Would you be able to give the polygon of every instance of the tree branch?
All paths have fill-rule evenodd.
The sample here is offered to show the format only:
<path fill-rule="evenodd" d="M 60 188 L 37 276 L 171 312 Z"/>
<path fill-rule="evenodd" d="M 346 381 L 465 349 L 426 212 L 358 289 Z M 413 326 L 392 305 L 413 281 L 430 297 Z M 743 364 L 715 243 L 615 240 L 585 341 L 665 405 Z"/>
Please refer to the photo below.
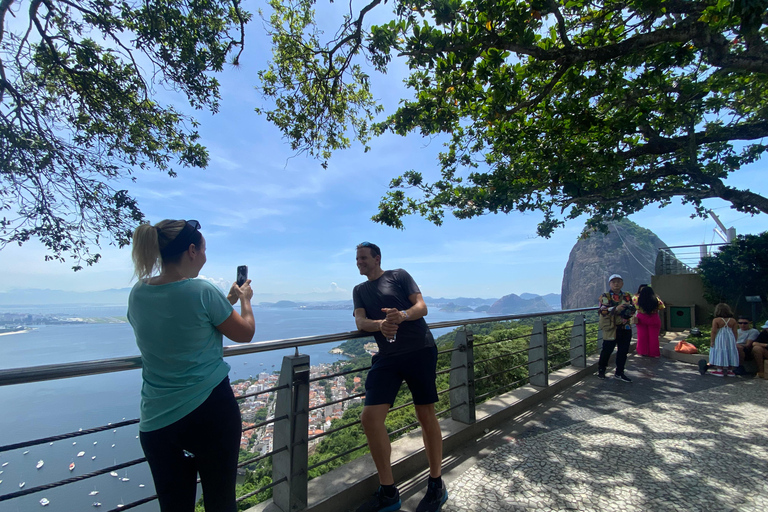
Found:
<path fill-rule="evenodd" d="M 697 145 L 719 142 L 726 142 L 730 140 L 754 140 L 768 136 L 768 120 L 758 122 L 718 128 L 696 132 L 694 136 Z M 651 135 L 647 144 L 622 152 L 616 153 L 619 157 L 627 159 L 650 155 L 661 155 L 671 153 L 683 149 L 687 149 L 691 139 L 689 135 L 670 138 L 664 138 Z"/>
<path fill-rule="evenodd" d="M 555 0 L 549 0 L 548 4 L 550 8 L 554 14 L 557 20 L 558 27 L 558 31 L 563 43 L 566 48 L 571 48 L 572 44 L 567 34 L 567 30 L 564 19 Z"/>
<path fill-rule="evenodd" d="M 360 47 L 362 38 L 362 23 L 365 16 L 368 12 L 381 3 L 381 0 L 374 0 L 369 4 L 367 5 L 361 10 L 357 19 L 350 24 L 356 27 L 354 32 L 343 38 L 330 50 L 322 49 L 315 52 L 316 53 L 327 54 L 331 57 L 342 47 L 351 41 L 355 40 L 354 50 L 350 53 L 353 53 Z"/>
<path fill-rule="evenodd" d="M 509 117 L 522 110 L 537 104 L 545 98 L 551 92 L 554 87 L 560 80 L 570 67 L 569 65 L 564 64 L 558 68 L 555 74 L 536 96 L 528 100 L 518 103 L 512 108 L 504 112 L 504 116 Z"/>
<path fill-rule="evenodd" d="M 10 7 L 14 2 L 16 0 L 0 0 L 0 42 L 2 42 L 5 31 L 5 19 L 6 15 L 10 12 Z"/>

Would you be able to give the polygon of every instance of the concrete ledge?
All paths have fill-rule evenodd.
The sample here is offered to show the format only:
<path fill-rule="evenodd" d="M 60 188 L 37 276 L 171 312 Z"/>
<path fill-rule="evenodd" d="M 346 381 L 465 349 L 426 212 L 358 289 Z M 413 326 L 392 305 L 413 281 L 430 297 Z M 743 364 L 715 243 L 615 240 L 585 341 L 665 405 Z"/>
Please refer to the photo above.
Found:
<path fill-rule="evenodd" d="M 474 440 L 490 430 L 557 394 L 596 371 L 598 358 L 592 355 L 585 368 L 568 367 L 549 374 L 549 387 L 523 386 L 476 406 L 476 423 L 467 425 L 448 418 L 440 421 L 443 437 L 443 447 L 444 459 L 467 443 Z M 357 459 L 308 482 L 308 512 L 336 512 L 352 509 L 376 490 L 379 484 L 376 469 L 369 453 Z M 392 466 L 395 482 L 401 482 L 428 468 L 420 429 L 416 429 L 392 443 Z M 270 500 L 249 508 L 247 512 L 276 512 L 280 509 Z"/>
<path fill-rule="evenodd" d="M 661 355 L 667 358 L 691 364 L 698 364 L 698 361 L 702 359 L 708 359 L 708 355 L 698 354 L 683 354 L 674 350 L 677 343 L 677 341 L 665 344 L 661 348 Z"/>
<path fill-rule="evenodd" d="M 698 364 L 698 361 L 702 359 L 708 359 L 708 355 L 698 354 L 685 354 L 674 351 L 675 347 L 679 341 L 686 340 L 690 335 L 690 331 L 687 330 L 682 332 L 667 332 L 660 341 L 661 346 L 660 348 L 661 356 L 670 359 L 692 364 Z"/>
<path fill-rule="evenodd" d="M 683 354 L 675 351 L 674 349 L 679 339 L 662 345 L 661 350 L 661 355 L 667 358 L 691 364 L 698 364 L 699 361 L 703 359 L 708 361 L 708 355 L 700 354 Z M 753 374 L 757 372 L 757 365 L 753 359 L 749 359 L 743 362 L 744 369 L 747 374 Z M 681 336 L 680 339 L 686 339 L 686 336 Z"/>

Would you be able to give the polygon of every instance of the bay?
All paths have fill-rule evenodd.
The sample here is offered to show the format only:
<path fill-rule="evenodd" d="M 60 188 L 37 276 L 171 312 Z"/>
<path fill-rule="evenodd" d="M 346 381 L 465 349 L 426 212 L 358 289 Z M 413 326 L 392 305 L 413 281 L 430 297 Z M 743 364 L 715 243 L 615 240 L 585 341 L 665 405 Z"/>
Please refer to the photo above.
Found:
<path fill-rule="evenodd" d="M 141 375 L 139 370 L 0 387 L 0 445 L 12 444 L 114 423 L 138 417 Z M 0 464 L 8 462 L 0 476 L 0 495 L 17 491 L 19 482 L 25 481 L 25 488 L 42 485 L 142 457 L 137 424 L 126 427 L 6 452 L 0 452 Z M 0 369 L 15 368 L 139 355 L 129 323 L 80 323 L 60 325 L 40 325 L 24 333 L 0 336 Z M 92 502 L 99 501 L 104 511 L 155 494 L 151 476 L 146 463 L 119 471 L 119 477 L 103 475 L 72 484 L 0 503 L 0 512 L 21 512 L 41 509 L 39 500 L 45 496 L 51 503 L 45 510 L 66 512 L 93 510 Z M 356 329 L 351 310 L 256 308 L 254 312 L 257 326 L 254 342 L 348 332 Z M 72 318 L 98 318 L 116 322 L 125 317 L 126 305 L 2 306 L 0 312 L 51 314 Z M 235 380 L 279 369 L 283 356 L 294 354 L 294 348 L 226 358 L 231 367 L 230 380 Z M 301 353 L 308 354 L 312 365 L 336 361 L 343 357 L 329 352 L 338 342 L 299 348 Z M 431 310 L 427 319 L 431 322 L 483 317 L 484 313 L 460 312 L 456 313 Z M 158 512 L 156 501 L 134 508 L 141 512 Z M 34 468 L 39 459 L 46 463 L 40 470 Z M 450 329 L 433 331 L 436 337 Z M 67 468 L 72 461 L 76 465 L 72 473 Z M 100 491 L 98 495 L 88 496 L 95 489 Z M 76 457 L 80 451 L 86 451 L 84 456 Z"/>

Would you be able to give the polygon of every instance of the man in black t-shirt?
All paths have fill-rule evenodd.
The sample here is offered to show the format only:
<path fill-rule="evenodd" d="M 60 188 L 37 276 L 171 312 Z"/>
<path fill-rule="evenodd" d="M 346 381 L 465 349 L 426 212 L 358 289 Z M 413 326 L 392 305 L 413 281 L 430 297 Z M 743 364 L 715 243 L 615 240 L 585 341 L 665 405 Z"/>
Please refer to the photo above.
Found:
<path fill-rule="evenodd" d="M 385 271 L 381 269 L 381 250 L 374 244 L 365 242 L 357 246 L 356 261 L 360 273 L 369 279 L 353 289 L 354 314 L 357 328 L 373 334 L 380 351 L 372 358 L 372 365 L 365 382 L 366 396 L 361 420 L 368 442 L 370 451 L 379 475 L 380 486 L 372 498 L 358 508 L 357 512 L 386 512 L 399 510 L 401 501 L 394 480 L 390 461 L 391 447 L 385 421 L 389 410 L 394 402 L 401 384 L 404 379 L 412 393 L 417 417 L 420 424 L 430 471 L 426 495 L 419 504 L 417 512 L 438 512 L 447 499 L 447 492 L 441 478 L 442 446 L 442 434 L 435 412 L 434 404 L 438 399 L 435 381 L 437 354 L 434 339 L 423 317 L 427 315 L 427 307 L 418 286 L 407 272 L 401 269 Z"/>

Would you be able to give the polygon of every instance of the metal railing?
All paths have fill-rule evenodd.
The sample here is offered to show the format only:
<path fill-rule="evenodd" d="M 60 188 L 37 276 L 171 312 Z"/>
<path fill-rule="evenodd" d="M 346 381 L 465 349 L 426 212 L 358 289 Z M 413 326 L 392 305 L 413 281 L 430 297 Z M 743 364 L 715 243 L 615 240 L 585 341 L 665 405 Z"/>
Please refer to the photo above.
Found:
<path fill-rule="evenodd" d="M 544 388 L 548 385 L 549 373 L 569 365 L 582 368 L 586 366 L 588 353 L 597 348 L 599 332 L 593 340 L 588 339 L 587 321 L 583 313 L 594 312 L 594 307 L 563 311 L 501 316 L 432 323 L 428 325 L 432 330 L 458 327 L 451 347 L 439 351 L 438 381 L 444 386 L 438 390 L 437 414 L 467 424 L 475 423 L 477 403 L 527 383 Z M 238 396 L 239 401 L 255 395 L 274 395 L 274 415 L 266 420 L 246 427 L 243 432 L 272 427 L 273 437 L 272 450 L 239 463 L 239 467 L 247 467 L 271 457 L 272 482 L 237 498 L 241 501 L 271 490 L 274 503 L 283 511 L 300 511 L 307 507 L 307 484 L 310 474 L 330 470 L 336 462 L 355 453 L 360 457 L 368 446 L 365 442 L 310 464 L 309 446 L 350 428 L 361 428 L 359 418 L 340 425 L 336 422 L 320 434 L 309 435 L 309 419 L 311 411 L 340 404 L 344 407 L 351 401 L 363 398 L 364 392 L 309 407 L 310 383 L 367 371 L 370 366 L 310 377 L 310 357 L 299 353 L 299 347 L 370 337 L 369 333 L 351 332 L 254 343 L 224 347 L 225 357 L 256 353 L 295 347 L 295 355 L 284 357 L 277 385 L 257 392 Z M 0 386 L 13 385 L 136 369 L 141 367 L 140 356 L 113 359 L 0 370 Z M 510 322 L 510 328 L 523 319 L 535 319 L 530 333 L 475 344 L 471 326 L 499 322 Z M 147 460 L 140 458 L 75 477 L 1 495 L 0 503 L 143 463 Z M 136 424 L 138 419 L 0 447 L 0 453 L 58 440 L 74 438 L 108 429 L 114 429 Z M 572 324 L 548 330 L 547 317 L 576 316 Z M 393 439 L 418 426 L 417 420 L 388 432 Z M 155 500 L 157 496 L 149 496 L 112 510 L 127 510 Z M 413 406 L 413 401 L 395 404 L 391 411 Z"/>
<path fill-rule="evenodd" d="M 711 244 L 689 245 L 665 247 L 659 248 L 656 259 L 654 271 L 655 275 L 668 275 L 689 274 L 698 273 L 697 269 L 702 257 L 709 255 L 709 251 L 713 248 L 728 245 L 728 243 L 713 243 Z"/>

